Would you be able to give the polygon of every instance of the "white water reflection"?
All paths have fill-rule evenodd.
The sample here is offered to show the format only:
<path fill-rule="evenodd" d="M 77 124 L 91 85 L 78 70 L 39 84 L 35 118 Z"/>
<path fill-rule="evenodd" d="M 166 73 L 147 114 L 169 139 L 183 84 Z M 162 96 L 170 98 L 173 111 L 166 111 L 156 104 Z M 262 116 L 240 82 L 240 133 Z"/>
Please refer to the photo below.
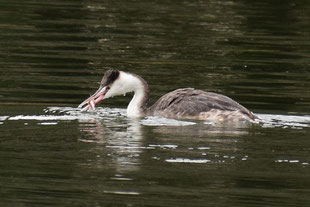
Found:
<path fill-rule="evenodd" d="M 73 119 L 82 120 L 95 120 L 99 119 L 102 121 L 121 118 L 126 118 L 126 109 L 112 108 L 99 108 L 95 111 L 86 113 L 81 113 L 79 109 L 67 107 L 49 107 L 45 112 L 57 112 L 61 113 L 70 114 L 68 116 L 64 115 L 61 117 L 55 117 L 61 120 L 75 120 Z M 266 114 L 257 114 L 261 120 L 262 127 L 268 127 L 273 128 L 278 127 L 287 128 L 289 127 L 299 129 L 305 127 L 310 127 L 310 115 L 304 115 L 301 116 L 297 115 L 288 115 Z M 189 126 L 196 125 L 198 122 L 190 121 L 178 120 L 169 118 L 159 117 L 147 117 L 140 120 L 139 124 L 147 126 Z M 208 121 L 203 124 L 213 127 L 214 125 L 209 123 Z M 54 119 L 51 117 L 41 117 L 44 118 Z"/>
<path fill-rule="evenodd" d="M 44 110 L 42 115 L 29 115 L 5 116 L 0 116 L 0 122 L 22 120 L 34 120 L 43 122 L 43 126 L 46 121 L 55 121 L 53 123 L 57 123 L 57 121 L 70 121 L 77 120 L 81 122 L 95 122 L 99 121 L 106 124 L 111 126 L 115 126 L 121 124 L 121 120 L 124 121 L 135 123 L 136 127 L 140 125 L 149 126 L 161 126 L 165 127 L 174 126 L 180 126 L 180 127 L 197 125 L 201 126 L 201 122 L 190 121 L 178 120 L 169 118 L 157 117 L 147 117 L 143 119 L 133 119 L 127 118 L 126 113 L 126 109 L 112 108 L 104 108 L 98 107 L 95 111 L 87 112 L 81 112 L 79 108 L 65 107 L 49 107 Z M 287 128 L 302 129 L 300 128 L 310 127 L 310 115 L 288 115 L 266 114 L 257 114 L 261 120 L 262 127 L 267 128 L 277 128 L 275 127 Z M 215 126 L 206 122 L 203 124 L 211 128 Z M 225 128 L 221 126 L 222 130 Z M 230 126 L 231 129 L 234 126 Z"/>
<path fill-rule="evenodd" d="M 300 162 L 299 160 L 295 160 L 283 159 L 278 159 L 274 161 L 277 163 L 301 163 L 301 165 L 309 165 L 309 163 L 307 162 Z"/>
<path fill-rule="evenodd" d="M 180 158 L 174 158 L 176 159 L 170 158 L 172 159 L 168 159 L 164 160 L 167 162 L 174 163 L 185 163 L 198 164 L 202 164 L 209 163 L 212 161 L 208 159 L 196 159 Z"/>
<path fill-rule="evenodd" d="M 273 128 L 277 127 L 286 128 L 290 127 L 292 128 L 299 129 L 307 127 L 310 127 L 310 116 L 306 116 L 290 115 L 263 114 L 258 114 L 262 121 L 263 127 L 268 128 Z"/>

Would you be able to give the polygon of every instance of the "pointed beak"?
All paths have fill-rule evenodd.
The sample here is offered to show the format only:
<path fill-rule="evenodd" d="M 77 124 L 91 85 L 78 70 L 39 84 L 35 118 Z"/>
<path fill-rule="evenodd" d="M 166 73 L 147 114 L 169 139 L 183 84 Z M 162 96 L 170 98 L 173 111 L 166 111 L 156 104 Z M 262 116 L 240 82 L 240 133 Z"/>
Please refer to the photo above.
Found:
<path fill-rule="evenodd" d="M 92 95 L 87 99 L 82 102 L 78 107 L 83 109 L 80 111 L 85 111 L 91 109 L 95 110 L 95 105 L 104 99 L 105 94 L 108 92 L 110 88 L 107 86 L 103 87 L 101 85 L 98 90 Z"/>

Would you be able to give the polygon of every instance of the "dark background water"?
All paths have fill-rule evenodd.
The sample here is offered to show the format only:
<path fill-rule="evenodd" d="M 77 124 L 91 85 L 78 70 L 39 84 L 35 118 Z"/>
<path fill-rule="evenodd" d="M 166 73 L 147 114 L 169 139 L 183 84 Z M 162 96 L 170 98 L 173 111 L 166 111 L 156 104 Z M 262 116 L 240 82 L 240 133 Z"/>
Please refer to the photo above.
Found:
<path fill-rule="evenodd" d="M 298 121 L 310 112 L 310 72 L 309 68 L 310 52 L 310 1 L 293 2 L 288 0 L 230 1 L 116 1 L 82 0 L 78 1 L 0 0 L 0 205 L 9 206 L 212 206 L 309 206 L 309 180 L 310 146 L 308 121 Z M 119 97 L 105 101 L 103 107 L 114 108 L 108 113 L 103 109 L 88 115 L 77 113 L 74 108 L 97 88 L 104 71 L 110 67 L 139 74 L 150 84 L 152 103 L 163 94 L 177 88 L 192 87 L 228 95 L 253 111 L 265 115 L 281 115 L 281 120 L 296 121 L 297 125 L 283 124 L 247 129 L 220 129 L 206 126 L 200 122 L 190 126 L 178 126 L 151 124 L 126 118 L 118 108 L 126 108 L 130 97 Z M 51 111 L 50 106 L 59 108 Z"/>

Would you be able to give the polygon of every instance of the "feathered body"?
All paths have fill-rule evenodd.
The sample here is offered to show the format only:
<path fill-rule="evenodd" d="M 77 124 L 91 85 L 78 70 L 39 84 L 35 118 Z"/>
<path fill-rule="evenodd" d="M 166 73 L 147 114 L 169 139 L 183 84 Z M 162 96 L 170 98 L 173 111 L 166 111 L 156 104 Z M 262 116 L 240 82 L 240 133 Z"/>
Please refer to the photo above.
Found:
<path fill-rule="evenodd" d="M 254 114 L 241 105 L 230 98 L 226 96 L 219 94 L 210 92 L 206 92 L 201 90 L 196 90 L 192 88 L 186 88 L 182 89 L 178 89 L 164 95 L 156 102 L 152 106 L 146 110 L 146 115 L 157 116 L 171 117 L 193 119 L 216 121 L 232 121 L 253 120 L 257 118 Z"/>
<path fill-rule="evenodd" d="M 228 97 L 220 94 L 189 88 L 178 89 L 164 95 L 155 102 L 151 107 L 147 107 L 149 96 L 149 88 L 145 80 L 137 75 L 116 70 L 110 70 L 105 73 L 100 86 L 96 93 L 79 105 L 80 108 L 86 104 L 88 105 L 83 110 L 87 110 L 94 107 L 94 105 L 103 99 L 134 91 L 134 95 L 127 108 L 127 115 L 131 117 L 157 116 L 173 118 L 192 119 L 205 120 L 218 122 L 229 121 L 252 121 L 258 118 L 257 116 L 235 101 Z"/>

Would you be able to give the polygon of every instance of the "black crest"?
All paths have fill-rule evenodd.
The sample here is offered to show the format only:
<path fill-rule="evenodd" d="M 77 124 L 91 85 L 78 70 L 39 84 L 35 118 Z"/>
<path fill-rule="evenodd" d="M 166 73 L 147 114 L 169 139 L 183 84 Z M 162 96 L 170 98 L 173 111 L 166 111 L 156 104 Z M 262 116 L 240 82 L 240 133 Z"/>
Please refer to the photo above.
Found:
<path fill-rule="evenodd" d="M 101 82 L 101 85 L 106 86 L 112 84 L 119 76 L 120 72 L 117 70 L 107 70 L 105 73 L 103 78 Z"/>

